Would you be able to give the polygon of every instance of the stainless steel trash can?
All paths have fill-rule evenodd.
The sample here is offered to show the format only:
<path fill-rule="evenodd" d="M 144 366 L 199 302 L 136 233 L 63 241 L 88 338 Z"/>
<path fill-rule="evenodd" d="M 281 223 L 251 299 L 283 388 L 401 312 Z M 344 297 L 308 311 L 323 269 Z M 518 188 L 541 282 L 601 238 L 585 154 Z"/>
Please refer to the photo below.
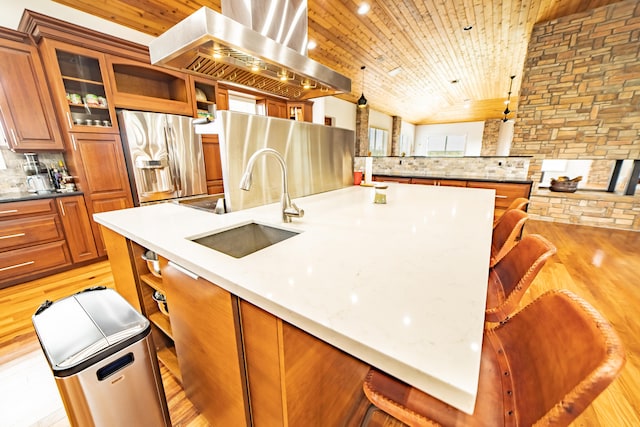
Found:
<path fill-rule="evenodd" d="M 50 365 L 70 422 L 74 426 L 171 426 L 165 395 L 151 334 L 150 323 L 114 290 L 98 286 L 54 302 L 45 301 L 31 318 L 42 348 Z"/>

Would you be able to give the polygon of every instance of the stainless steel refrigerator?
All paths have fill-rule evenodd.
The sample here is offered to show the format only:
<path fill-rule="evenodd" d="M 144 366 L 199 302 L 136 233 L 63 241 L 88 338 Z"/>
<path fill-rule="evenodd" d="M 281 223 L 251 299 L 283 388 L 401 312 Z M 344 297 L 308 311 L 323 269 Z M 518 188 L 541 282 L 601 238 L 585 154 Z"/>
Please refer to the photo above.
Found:
<path fill-rule="evenodd" d="M 207 193 L 205 169 L 201 138 L 194 131 L 191 117 L 160 113 L 120 110 L 118 114 L 118 122 L 121 132 L 128 172 L 135 205 L 199 195 Z"/>

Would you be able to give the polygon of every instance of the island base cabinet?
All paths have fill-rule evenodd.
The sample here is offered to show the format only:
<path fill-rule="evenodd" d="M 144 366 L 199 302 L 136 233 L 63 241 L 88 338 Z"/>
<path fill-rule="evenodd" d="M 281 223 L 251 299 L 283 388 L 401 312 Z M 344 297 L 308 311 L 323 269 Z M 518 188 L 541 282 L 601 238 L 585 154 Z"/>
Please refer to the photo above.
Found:
<path fill-rule="evenodd" d="M 205 416 L 212 425 L 229 426 L 250 426 L 250 420 L 238 312 L 238 299 L 223 289 L 201 278 L 196 278 L 184 273 L 180 267 L 170 263 L 161 265 L 163 281 L 166 289 L 172 330 L 185 393 L 198 410 Z"/>
<path fill-rule="evenodd" d="M 240 305 L 245 356 L 253 425 L 257 427 L 280 426 L 359 426 L 369 403 L 361 390 L 369 366 L 351 356 L 247 302 L 241 301 Z"/>

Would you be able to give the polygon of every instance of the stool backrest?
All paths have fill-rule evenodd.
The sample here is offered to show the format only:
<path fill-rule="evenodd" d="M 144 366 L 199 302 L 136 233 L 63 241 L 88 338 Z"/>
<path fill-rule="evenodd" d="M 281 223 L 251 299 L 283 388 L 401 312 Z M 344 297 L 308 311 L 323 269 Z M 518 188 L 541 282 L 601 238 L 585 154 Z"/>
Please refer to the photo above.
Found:
<path fill-rule="evenodd" d="M 509 371 L 502 376 L 511 382 L 511 393 L 505 393 L 505 399 L 512 399 L 513 411 L 518 420 L 517 425 L 528 426 L 535 425 L 569 425 L 618 375 L 625 362 L 625 356 L 621 341 L 609 323 L 589 304 L 581 298 L 566 290 L 548 292 L 521 310 L 506 322 L 486 331 L 485 338 L 490 340 L 494 346 L 500 346 L 508 362 Z"/>

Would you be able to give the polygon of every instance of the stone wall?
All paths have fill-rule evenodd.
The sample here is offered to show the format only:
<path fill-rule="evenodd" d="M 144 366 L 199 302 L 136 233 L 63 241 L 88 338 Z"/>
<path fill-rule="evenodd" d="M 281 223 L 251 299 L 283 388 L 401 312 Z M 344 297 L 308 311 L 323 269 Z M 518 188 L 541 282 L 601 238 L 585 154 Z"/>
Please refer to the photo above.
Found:
<path fill-rule="evenodd" d="M 369 106 L 367 105 L 364 107 L 358 107 L 356 110 L 356 137 L 355 154 L 358 155 L 365 156 L 368 154 L 369 146 L 369 138 L 368 134 L 369 122 Z"/>
<path fill-rule="evenodd" d="M 555 221 L 640 230 L 640 195 L 623 196 L 602 192 L 577 192 L 570 195 L 546 195 L 545 190 L 537 190 L 542 159 L 640 159 L 640 3 L 636 0 L 624 0 L 608 6 L 538 24 L 534 27 L 523 72 L 512 146 L 509 154 L 517 156 L 532 156 L 528 176 L 534 181 L 533 195 L 529 210 L 533 217 Z"/>
<path fill-rule="evenodd" d="M 373 174 L 424 177 L 437 177 L 470 178 L 500 180 L 526 180 L 530 158 L 524 157 L 419 157 L 408 156 L 410 157 L 373 157 Z M 354 170 L 364 170 L 365 157 L 354 157 Z"/>
<path fill-rule="evenodd" d="M 640 159 L 640 3 L 635 0 L 626 0 L 609 6 L 547 22 L 534 27 L 524 68 L 511 155 L 532 155 L 535 159 L 550 158 Z M 539 172 L 538 161 L 532 163 L 531 173 Z"/>
<path fill-rule="evenodd" d="M 497 150 L 498 138 L 500 128 L 501 120 L 487 120 L 484 122 L 484 126 L 482 142 L 481 155 L 484 156 L 492 156 L 496 155 Z"/>
<path fill-rule="evenodd" d="M 569 223 L 592 226 L 621 229 L 640 230 L 640 205 L 627 196 L 613 195 L 606 197 L 596 197 L 589 199 L 579 192 L 573 193 L 556 193 L 540 189 L 536 194 L 531 196 L 531 201 L 527 211 L 531 218 L 557 222 Z"/>
<path fill-rule="evenodd" d="M 398 116 L 393 116 L 392 119 L 391 145 L 391 155 L 398 155 L 402 154 L 398 152 L 398 148 L 400 140 L 401 132 L 402 118 Z"/>

